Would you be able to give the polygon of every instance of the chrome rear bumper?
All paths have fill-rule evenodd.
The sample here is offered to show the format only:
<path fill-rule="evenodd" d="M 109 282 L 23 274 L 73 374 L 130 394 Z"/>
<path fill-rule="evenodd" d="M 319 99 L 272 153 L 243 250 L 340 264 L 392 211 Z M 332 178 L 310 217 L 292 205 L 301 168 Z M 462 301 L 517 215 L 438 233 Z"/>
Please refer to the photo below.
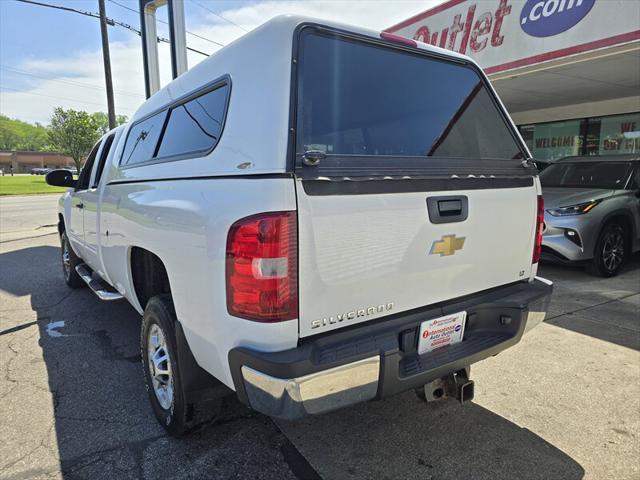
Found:
<path fill-rule="evenodd" d="M 242 374 L 247 395 L 252 408 L 273 417 L 288 419 L 298 418 L 311 414 L 319 414 L 372 399 L 376 396 L 380 372 L 380 356 L 374 356 L 369 358 L 319 372 L 291 379 L 281 379 L 263 373 L 246 366 L 242 366 Z"/>

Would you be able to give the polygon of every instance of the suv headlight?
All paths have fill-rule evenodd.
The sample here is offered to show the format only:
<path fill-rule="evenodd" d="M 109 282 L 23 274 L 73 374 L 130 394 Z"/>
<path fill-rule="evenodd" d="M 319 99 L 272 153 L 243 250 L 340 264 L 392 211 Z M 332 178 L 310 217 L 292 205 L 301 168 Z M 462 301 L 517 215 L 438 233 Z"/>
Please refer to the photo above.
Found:
<path fill-rule="evenodd" d="M 552 209 L 548 209 L 547 212 L 554 216 L 563 216 L 580 215 L 588 213 L 591 210 L 601 201 L 598 200 L 588 202 L 569 206 L 560 207 Z"/>

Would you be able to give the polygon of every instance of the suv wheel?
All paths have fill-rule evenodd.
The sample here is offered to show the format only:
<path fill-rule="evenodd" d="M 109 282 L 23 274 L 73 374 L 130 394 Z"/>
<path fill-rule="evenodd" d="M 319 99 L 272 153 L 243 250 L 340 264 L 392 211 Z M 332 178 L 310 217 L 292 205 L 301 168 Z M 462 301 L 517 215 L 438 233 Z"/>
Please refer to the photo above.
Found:
<path fill-rule="evenodd" d="M 149 398 L 156 418 L 169 434 L 177 437 L 195 429 L 206 421 L 215 417 L 219 409 L 220 401 L 195 401 L 189 398 L 182 386 L 182 380 L 175 339 L 175 329 L 176 315 L 170 295 L 163 294 L 150 298 L 144 312 L 141 331 L 141 353 L 144 375 Z"/>
<path fill-rule="evenodd" d="M 72 288 L 79 288 L 86 285 L 75 269 L 76 266 L 82 263 L 82 261 L 74 252 L 69 242 L 66 232 L 63 232 L 60 237 L 61 243 L 61 257 L 64 277 L 66 284 Z"/>
<path fill-rule="evenodd" d="M 590 267 L 590 271 L 595 274 L 604 277 L 611 277 L 618 274 L 626 258 L 626 232 L 622 225 L 614 223 L 605 226 L 600 234 L 596 246 L 594 258 Z"/>

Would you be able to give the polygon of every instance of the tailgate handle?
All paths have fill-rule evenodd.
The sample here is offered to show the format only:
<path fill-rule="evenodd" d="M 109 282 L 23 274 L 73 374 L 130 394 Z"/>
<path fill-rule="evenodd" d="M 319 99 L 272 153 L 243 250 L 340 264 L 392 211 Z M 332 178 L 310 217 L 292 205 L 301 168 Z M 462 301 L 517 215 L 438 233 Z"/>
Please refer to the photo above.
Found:
<path fill-rule="evenodd" d="M 467 196 L 462 195 L 460 196 L 444 196 L 428 197 L 426 201 L 430 222 L 436 224 L 462 222 L 468 218 L 468 200 Z"/>

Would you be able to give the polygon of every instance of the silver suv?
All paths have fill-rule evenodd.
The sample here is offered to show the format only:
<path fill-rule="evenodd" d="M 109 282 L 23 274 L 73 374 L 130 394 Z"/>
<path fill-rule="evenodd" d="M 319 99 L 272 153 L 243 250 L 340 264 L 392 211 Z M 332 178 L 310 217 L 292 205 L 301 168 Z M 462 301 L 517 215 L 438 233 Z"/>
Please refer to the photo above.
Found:
<path fill-rule="evenodd" d="M 564 263 L 584 263 L 592 273 L 606 277 L 615 276 L 630 253 L 640 249 L 640 157 L 627 155 L 591 157 L 567 157 L 554 162 L 540 174 L 545 205 L 545 221 L 542 252 L 542 260 Z"/>

